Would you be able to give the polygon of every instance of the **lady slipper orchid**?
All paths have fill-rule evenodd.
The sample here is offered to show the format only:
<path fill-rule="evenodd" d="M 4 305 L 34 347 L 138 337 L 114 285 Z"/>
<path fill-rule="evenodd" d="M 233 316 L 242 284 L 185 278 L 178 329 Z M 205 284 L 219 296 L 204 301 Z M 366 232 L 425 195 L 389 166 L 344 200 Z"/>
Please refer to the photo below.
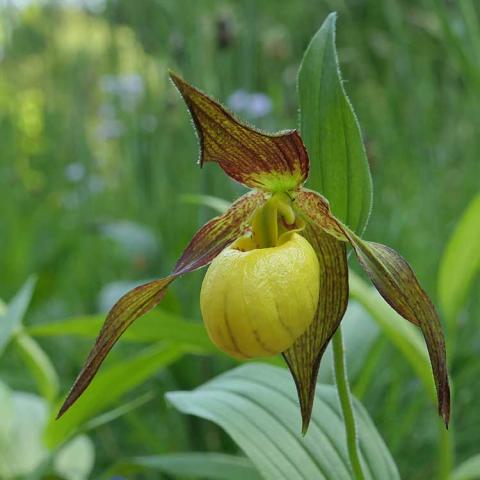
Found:
<path fill-rule="evenodd" d="M 210 264 L 203 283 L 200 298 L 202 315 L 212 341 L 220 348 L 235 357 L 250 358 L 282 354 L 293 376 L 297 388 L 305 433 L 309 423 L 320 361 L 346 310 L 348 298 L 347 244 L 351 245 L 361 266 L 385 300 L 403 317 L 421 329 L 427 345 L 437 392 L 439 413 L 447 426 L 451 409 L 444 337 L 435 307 L 419 284 L 410 266 L 399 254 L 387 246 L 363 240 L 331 214 L 328 201 L 320 194 L 303 187 L 309 172 L 309 159 L 300 135 L 294 130 L 268 135 L 239 121 L 221 105 L 174 74 L 171 78 L 188 106 L 199 137 L 201 150 L 200 163 L 215 162 L 232 178 L 253 190 L 233 203 L 226 213 L 209 221 L 192 238 L 169 276 L 137 287 L 122 297 L 110 311 L 83 368 L 59 412 L 60 417 L 86 389 L 110 350 L 126 329 L 138 318 L 156 306 L 164 296 L 167 288 L 176 278 Z"/>

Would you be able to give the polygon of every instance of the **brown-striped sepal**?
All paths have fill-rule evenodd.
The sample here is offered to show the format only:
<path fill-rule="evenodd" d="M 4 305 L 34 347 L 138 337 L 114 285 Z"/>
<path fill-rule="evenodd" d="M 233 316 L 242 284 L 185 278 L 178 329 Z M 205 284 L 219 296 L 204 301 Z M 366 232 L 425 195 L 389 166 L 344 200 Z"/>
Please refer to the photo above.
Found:
<path fill-rule="evenodd" d="M 171 72 L 171 77 L 184 99 L 190 111 L 199 136 L 201 151 L 200 166 L 209 161 L 217 162 L 228 175 L 237 181 L 251 188 L 257 188 L 268 191 L 285 191 L 294 190 L 307 179 L 309 164 L 307 153 L 299 134 L 295 131 L 289 131 L 272 134 L 263 133 L 239 121 L 221 105 Z"/>
<path fill-rule="evenodd" d="M 190 242 L 170 275 L 162 279 L 156 280 L 140 286 L 132 290 L 119 299 L 109 312 L 102 328 L 91 351 L 82 369 L 59 412 L 58 418 L 72 405 L 89 385 L 108 353 L 123 333 L 133 322 L 156 306 L 164 296 L 167 288 L 178 276 L 193 271 L 210 263 L 226 246 L 245 233 L 248 226 L 248 221 L 255 209 L 265 201 L 265 195 L 260 192 L 253 192 L 245 195 L 235 202 L 226 213 L 211 220 L 198 231 Z"/>
<path fill-rule="evenodd" d="M 300 215 L 306 222 L 315 225 L 333 237 L 344 242 L 348 241 L 340 223 L 331 213 L 329 203 L 327 199 L 318 193 L 314 191 L 303 188 L 296 192 L 294 202 Z"/>
<path fill-rule="evenodd" d="M 431 362 L 437 392 L 439 413 L 448 427 L 450 412 L 450 394 L 446 358 L 445 340 L 440 321 L 434 305 L 420 285 L 414 273 L 408 263 L 395 251 L 388 247 L 377 243 L 364 241 L 348 230 L 345 230 L 355 251 L 361 265 L 385 300 L 403 317 L 414 324 L 420 327 L 425 339 Z"/>

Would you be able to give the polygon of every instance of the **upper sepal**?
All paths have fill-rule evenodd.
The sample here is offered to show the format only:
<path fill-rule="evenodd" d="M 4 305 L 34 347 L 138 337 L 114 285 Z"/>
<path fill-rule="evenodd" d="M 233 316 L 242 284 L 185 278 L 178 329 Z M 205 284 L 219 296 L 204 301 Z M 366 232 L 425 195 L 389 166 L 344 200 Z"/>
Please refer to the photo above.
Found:
<path fill-rule="evenodd" d="M 295 131 L 280 132 L 275 134 L 266 134 L 240 122 L 221 105 L 174 74 L 170 73 L 171 78 L 186 102 L 191 114 L 199 136 L 201 151 L 200 166 L 209 161 L 217 162 L 228 175 L 237 181 L 251 188 L 256 188 L 268 191 L 285 191 L 294 190 L 304 183 L 308 175 L 309 165 L 308 155 L 299 134 Z"/>
<path fill-rule="evenodd" d="M 306 222 L 316 226 L 328 234 L 343 242 L 347 242 L 348 240 L 342 228 L 342 224 L 332 215 L 328 200 L 317 192 L 306 189 L 302 189 L 296 193 L 294 198 L 297 211 Z"/>

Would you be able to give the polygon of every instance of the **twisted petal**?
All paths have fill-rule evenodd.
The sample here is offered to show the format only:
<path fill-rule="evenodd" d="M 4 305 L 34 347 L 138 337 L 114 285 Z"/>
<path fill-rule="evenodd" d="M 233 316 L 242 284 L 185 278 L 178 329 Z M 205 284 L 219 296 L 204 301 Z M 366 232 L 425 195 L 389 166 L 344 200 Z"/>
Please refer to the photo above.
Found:
<path fill-rule="evenodd" d="M 377 243 L 364 241 L 348 230 L 345 230 L 356 253 L 359 262 L 385 300 L 403 317 L 421 328 L 430 357 L 437 392 L 439 413 L 448 427 L 450 412 L 450 393 L 446 360 L 446 353 L 444 336 L 438 315 L 434 306 L 425 292 L 421 287 L 414 273 L 408 263 L 395 251 L 388 247 Z"/>
<path fill-rule="evenodd" d="M 294 190 L 307 179 L 309 164 L 307 153 L 299 134 L 295 131 L 288 131 L 275 134 L 265 134 L 238 121 L 218 103 L 171 72 L 171 77 L 184 99 L 190 111 L 198 133 L 201 149 L 200 166 L 209 161 L 217 162 L 228 175 L 237 181 L 251 188 L 257 188 L 269 191 L 281 191 Z"/>
<path fill-rule="evenodd" d="M 229 244 L 244 233 L 248 226 L 248 221 L 253 211 L 265 201 L 265 195 L 260 192 L 253 192 L 245 195 L 235 202 L 226 213 L 209 221 L 197 232 L 190 242 L 170 275 L 162 279 L 156 280 L 140 286 L 132 290 L 119 299 L 110 311 L 91 351 L 83 367 L 59 412 L 58 418 L 70 407 L 89 385 L 108 353 L 126 329 L 138 318 L 156 306 L 164 296 L 167 288 L 178 276 L 195 270 L 208 264 Z"/>
<path fill-rule="evenodd" d="M 295 380 L 301 408 L 302 418 L 302 429 L 305 434 L 309 424 L 315 392 L 316 380 L 321 359 L 328 343 L 338 327 L 347 307 L 348 299 L 348 269 L 346 253 L 346 244 L 328 234 L 312 220 L 307 220 L 303 234 L 315 249 L 320 265 L 320 292 L 317 309 L 313 323 L 308 329 L 283 355 Z M 317 216 L 308 200 L 312 199 L 308 196 L 306 201 L 302 202 L 302 197 L 296 199 L 296 207 L 299 213 L 308 219 L 310 215 Z"/>
<path fill-rule="evenodd" d="M 450 414 L 450 394 L 446 361 L 446 353 L 444 336 L 438 315 L 431 301 L 420 285 L 414 273 L 409 265 L 399 254 L 389 247 L 377 243 L 364 241 L 351 231 L 331 214 L 328 203 L 322 196 L 315 192 L 302 189 L 296 196 L 295 200 L 297 208 L 306 220 L 316 225 L 337 240 L 350 242 L 362 267 L 373 282 L 379 292 L 394 310 L 407 320 L 420 327 L 425 339 L 430 358 L 437 391 L 439 413 L 447 426 Z"/>

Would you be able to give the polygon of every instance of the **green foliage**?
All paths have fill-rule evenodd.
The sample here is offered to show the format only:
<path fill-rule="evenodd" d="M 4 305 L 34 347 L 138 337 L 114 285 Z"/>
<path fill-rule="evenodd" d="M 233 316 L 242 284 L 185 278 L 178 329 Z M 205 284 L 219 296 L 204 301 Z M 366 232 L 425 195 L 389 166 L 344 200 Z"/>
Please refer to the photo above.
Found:
<path fill-rule="evenodd" d="M 32 276 L 23 286 L 17 294 L 11 301 L 5 311 L 0 314 L 0 355 L 2 354 L 5 348 L 11 339 L 21 327 L 24 316 L 30 302 L 35 284 L 35 280 Z"/>
<path fill-rule="evenodd" d="M 480 478 L 480 453 L 468 459 L 454 469 L 450 480 L 476 480 Z"/>
<path fill-rule="evenodd" d="M 305 438 L 300 433 L 301 420 L 298 413 L 295 389 L 287 372 L 274 367 L 253 364 L 232 370 L 190 392 L 172 392 L 167 394 L 167 399 L 180 411 L 207 419 L 220 425 L 242 448 L 266 479 L 320 478 L 351 479 L 351 474 L 347 452 L 343 423 L 335 389 L 330 386 L 318 385 L 311 426 Z M 392 479 L 400 478 L 391 456 L 365 410 L 359 403 L 355 401 L 355 409 L 358 423 L 361 457 L 368 479 Z"/>
<path fill-rule="evenodd" d="M 0 427 L 0 477 L 5 480 L 11 480 L 21 477 L 34 478 L 35 474 L 39 475 L 47 470 L 47 466 L 51 461 L 52 465 L 51 471 L 62 476 L 66 480 L 87 480 L 92 470 L 95 456 L 94 448 L 90 439 L 85 436 L 78 436 L 56 451 L 50 451 L 45 445 L 42 437 L 48 415 L 48 406 L 43 398 L 28 393 L 10 390 L 4 384 L 0 383 L 0 415 L 3 420 Z"/>
<path fill-rule="evenodd" d="M 238 90 L 264 93 L 273 109 L 259 118 L 248 119 L 267 131 L 296 127 L 298 111 L 294 77 L 299 61 L 312 36 L 333 8 L 338 10 L 337 42 L 344 85 L 361 120 L 362 132 L 375 182 L 375 214 L 370 221 L 368 235 L 394 247 L 410 260 L 429 294 L 436 293 L 445 319 L 456 331 L 455 355 L 448 353 L 455 387 L 453 434 L 458 465 L 478 453 L 480 420 L 477 349 L 480 338 L 477 319 L 480 314 L 474 275 L 468 280 L 474 261 L 463 263 L 467 283 L 450 261 L 442 282 L 456 287 L 443 294 L 436 274 L 450 236 L 466 205 L 478 195 L 480 140 L 478 133 L 480 78 L 478 65 L 479 13 L 476 1 L 460 1 L 350 2 L 309 0 L 282 4 L 274 1 L 190 0 L 130 2 L 106 0 L 104 10 L 40 2 L 18 10 L 14 1 L 0 6 L 0 143 L 0 297 L 10 299 L 32 271 L 38 273 L 38 286 L 23 327 L 36 341 L 57 371 L 63 396 L 77 372 L 89 343 L 97 332 L 115 280 L 136 283 L 168 272 L 193 232 L 216 213 L 205 203 L 183 202 L 181 195 L 209 195 L 230 200 L 239 195 L 240 188 L 220 175 L 214 165 L 200 173 L 196 167 L 196 142 L 184 109 L 167 80 L 166 68 L 172 68 L 225 103 Z M 438 478 L 437 431 L 432 425 L 432 408 L 425 405 L 423 390 L 428 389 L 423 342 L 405 322 L 391 316 L 369 289 L 365 297 L 372 300 L 371 314 L 381 326 L 381 336 L 358 356 L 347 351 L 348 366 L 358 382 L 369 377 L 361 398 L 397 461 L 403 479 Z M 232 451 L 232 444 L 217 428 L 185 419 L 149 400 L 151 389 L 146 394 L 118 400 L 82 425 L 95 443 L 97 465 L 91 479 L 119 460 L 139 454 L 160 455 L 174 451 Z M 203 356 L 185 356 L 153 379 L 158 390 L 189 390 L 233 365 L 226 357 L 207 357 L 209 344 L 201 325 L 196 324 L 178 343 Z M 10 328 L 1 316 L 0 329 L 0 378 L 15 391 L 39 391 L 50 398 L 54 390 L 28 367 Z M 159 313 L 197 320 L 200 274 L 175 285 Z M 116 347 L 116 359 L 131 358 L 140 349 L 139 342 L 156 342 L 164 328 L 153 317 Z M 363 319 L 352 321 L 352 347 L 364 341 Z M 472 236 L 455 249 L 459 258 L 476 246 Z M 75 316 L 93 319 L 91 326 L 63 322 Z M 149 232 L 157 242 L 139 241 L 138 232 Z M 156 480 L 161 473 L 144 471 L 146 480 Z M 125 228 L 124 220 L 141 228 Z M 320 172 L 312 168 L 311 182 Z M 58 323 L 57 333 L 46 331 Z M 134 239 L 138 248 L 128 248 Z"/>
<path fill-rule="evenodd" d="M 439 299 L 450 329 L 454 330 L 457 325 L 457 317 L 466 300 L 474 279 L 480 268 L 480 194 L 470 202 L 470 203 L 459 221 L 453 234 L 448 243 L 440 265 L 438 280 Z"/>
<path fill-rule="evenodd" d="M 423 383 L 427 393 L 435 402 L 436 397 L 435 390 L 428 354 L 423 340 L 418 330 L 412 325 L 408 323 L 392 309 L 388 305 L 375 289 L 371 287 L 355 274 L 351 273 L 349 283 L 351 297 L 361 304 L 382 329 L 383 333 L 399 350 L 404 356 Z"/>
<path fill-rule="evenodd" d="M 217 352 L 202 324 L 184 319 L 180 317 L 161 310 L 155 310 L 147 314 L 131 326 L 122 337 L 122 340 L 132 342 L 145 342 L 166 341 L 181 345 L 193 352 L 204 353 Z M 48 337 L 69 336 L 82 337 L 92 339 L 96 337 L 104 321 L 105 315 L 94 315 L 90 316 L 78 317 L 52 323 L 47 323 L 27 328 L 28 333 L 35 337 Z"/>
<path fill-rule="evenodd" d="M 33 376 L 37 384 L 38 390 L 47 401 L 52 402 L 56 399 L 59 387 L 59 381 L 57 373 L 49 358 L 37 342 L 32 338 L 23 332 L 19 332 L 15 337 L 15 343 L 27 367 Z"/>
<path fill-rule="evenodd" d="M 230 207 L 230 203 L 220 198 L 209 195 L 191 194 L 185 194 L 180 197 L 180 200 L 186 203 L 201 205 L 205 206 L 210 208 L 219 214 L 223 214 Z"/>
<path fill-rule="evenodd" d="M 126 473 L 147 471 L 151 470 L 171 475 L 177 477 L 192 479 L 202 479 L 207 478 L 211 480 L 261 480 L 261 478 L 250 461 L 242 457 L 217 453 L 208 453 L 210 452 L 198 453 L 193 452 L 187 453 L 171 454 L 132 458 L 111 469 L 112 472 L 119 473 L 125 472 Z"/>
<path fill-rule="evenodd" d="M 77 431 L 83 424 L 108 407 L 115 404 L 125 393 L 142 383 L 160 368 L 170 364 L 181 356 L 182 350 L 178 347 L 167 347 L 155 345 L 144 350 L 133 358 L 118 362 L 109 368 L 102 371 L 95 379 L 85 393 L 67 413 L 59 420 L 55 420 L 60 403 L 56 407 L 46 429 L 45 441 L 51 447 L 56 447 Z"/>
<path fill-rule="evenodd" d="M 367 224 L 372 202 L 372 184 L 368 162 L 362 139 L 359 125 L 343 86 L 335 45 L 335 28 L 336 14 L 330 14 L 307 48 L 298 75 L 298 87 L 300 110 L 300 130 L 311 160 L 311 165 L 309 186 L 323 194 L 330 202 L 333 213 L 345 223 L 361 234 Z"/>

